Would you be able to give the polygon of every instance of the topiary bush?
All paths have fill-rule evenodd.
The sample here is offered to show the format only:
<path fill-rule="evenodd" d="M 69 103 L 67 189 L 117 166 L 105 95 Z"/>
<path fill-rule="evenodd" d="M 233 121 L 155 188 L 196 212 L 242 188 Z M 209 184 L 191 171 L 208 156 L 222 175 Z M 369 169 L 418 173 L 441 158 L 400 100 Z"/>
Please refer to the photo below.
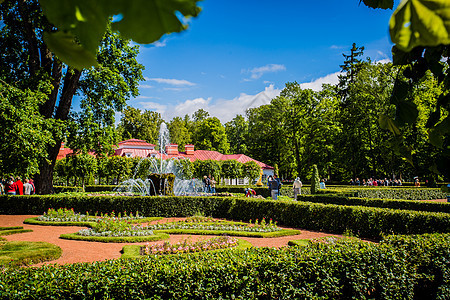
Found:
<path fill-rule="evenodd" d="M 320 188 L 320 179 L 318 171 L 317 165 L 314 164 L 313 167 L 313 173 L 311 181 L 311 194 L 317 194 Z"/>

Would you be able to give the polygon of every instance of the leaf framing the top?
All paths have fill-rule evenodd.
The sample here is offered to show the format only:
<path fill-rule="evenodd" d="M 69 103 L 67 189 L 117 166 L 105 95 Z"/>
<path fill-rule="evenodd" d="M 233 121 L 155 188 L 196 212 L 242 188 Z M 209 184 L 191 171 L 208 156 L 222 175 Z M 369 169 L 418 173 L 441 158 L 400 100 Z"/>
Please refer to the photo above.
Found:
<path fill-rule="evenodd" d="M 390 20 L 390 33 L 391 39 L 400 50 L 408 52 L 418 46 L 436 46 L 442 44 L 450 44 L 450 1 L 446 0 L 403 0 L 394 12 Z"/>
<path fill-rule="evenodd" d="M 158 40 L 165 34 L 184 31 L 187 27 L 179 18 L 196 17 L 201 10 L 197 5 L 198 0 L 134 0 L 130 1 L 120 0 L 67 0 L 63 1 L 39 0 L 44 13 L 48 19 L 62 34 L 46 38 L 53 42 L 49 47 L 62 61 L 77 68 L 95 65 L 88 56 L 96 56 L 100 42 L 105 32 L 110 17 L 121 14 L 122 20 L 112 23 L 112 29 L 120 32 L 123 37 L 132 40 L 137 43 L 145 44 L 152 43 Z M 72 35 L 82 50 L 75 51 L 75 47 L 70 47 L 67 36 L 63 37 L 63 33 Z M 83 55 L 86 59 L 82 63 Z M 75 53 L 77 57 L 72 57 Z M 76 62 L 77 66 L 72 64 Z"/>

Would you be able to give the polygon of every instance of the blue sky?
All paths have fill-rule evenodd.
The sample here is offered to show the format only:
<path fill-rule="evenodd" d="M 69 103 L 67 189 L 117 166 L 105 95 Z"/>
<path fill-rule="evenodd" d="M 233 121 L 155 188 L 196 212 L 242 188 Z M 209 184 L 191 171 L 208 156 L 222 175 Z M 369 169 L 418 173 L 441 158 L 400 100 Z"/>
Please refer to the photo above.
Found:
<path fill-rule="evenodd" d="M 138 61 L 145 66 L 144 75 L 146 79 L 140 86 L 140 96 L 129 101 L 129 105 L 137 108 L 158 111 L 167 122 L 174 116 L 190 115 L 198 109 L 203 108 L 225 123 L 238 114 L 244 114 L 247 108 L 265 104 L 278 95 L 288 81 L 302 83 L 304 88 L 319 89 L 322 82 L 335 83 L 337 74 L 343 61 L 342 52 L 348 54 L 353 42 L 366 48 L 364 56 L 378 61 L 389 59 L 392 45 L 388 33 L 388 22 L 393 10 L 373 10 L 355 0 L 288 1 L 244 0 L 205 0 L 199 4 L 203 9 L 199 16 L 188 21 L 189 29 L 182 33 L 165 36 L 155 44 L 141 46 Z"/>

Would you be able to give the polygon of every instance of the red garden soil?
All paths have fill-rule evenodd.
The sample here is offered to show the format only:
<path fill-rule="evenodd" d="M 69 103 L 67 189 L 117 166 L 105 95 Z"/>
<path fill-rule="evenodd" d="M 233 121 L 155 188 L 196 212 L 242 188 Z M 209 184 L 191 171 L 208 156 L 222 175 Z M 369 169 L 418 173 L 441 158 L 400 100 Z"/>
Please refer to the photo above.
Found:
<path fill-rule="evenodd" d="M 36 215 L 0 215 L 0 227 L 15 226 L 23 226 L 24 229 L 30 229 L 34 231 L 30 232 L 3 236 L 9 241 L 41 241 L 51 243 L 59 246 L 62 250 L 62 254 L 60 258 L 52 261 L 38 264 L 36 266 L 44 264 L 67 264 L 72 263 L 101 261 L 111 259 L 116 259 L 122 256 L 120 252 L 124 245 L 144 245 L 148 242 L 138 243 L 111 243 L 91 242 L 60 239 L 60 234 L 75 233 L 84 227 L 73 226 L 46 226 L 23 224 L 24 219 L 38 216 Z M 302 239 L 311 239 L 329 236 L 339 236 L 337 235 L 300 229 L 302 234 L 275 238 L 259 238 L 237 237 L 248 241 L 255 247 L 280 247 L 287 246 L 289 240 Z M 192 242 L 209 238 L 212 236 L 187 235 L 171 234 L 168 242 L 175 243 L 188 239 Z M 184 218 L 168 218 L 158 222 L 164 222 L 180 220 Z M 162 241 L 150 242 L 150 244 L 162 243 Z"/>

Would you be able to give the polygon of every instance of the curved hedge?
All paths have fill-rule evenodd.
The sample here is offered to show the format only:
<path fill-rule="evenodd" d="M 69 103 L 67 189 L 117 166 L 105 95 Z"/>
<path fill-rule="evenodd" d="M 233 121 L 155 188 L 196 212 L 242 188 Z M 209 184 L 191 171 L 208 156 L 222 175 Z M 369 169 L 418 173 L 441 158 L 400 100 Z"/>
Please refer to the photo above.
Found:
<path fill-rule="evenodd" d="M 351 231 L 361 237 L 372 238 L 379 238 L 384 235 L 393 233 L 400 234 L 415 234 L 439 232 L 443 233 L 450 232 L 450 213 L 439 213 L 357 206 L 349 206 L 306 202 L 284 201 L 261 200 L 249 198 L 223 197 L 155 197 L 67 196 L 0 196 L 0 213 L 13 214 L 41 214 L 49 208 L 60 207 L 69 207 L 81 211 L 87 211 L 91 214 L 97 211 L 105 212 L 118 211 L 138 211 L 144 216 L 181 217 L 194 215 L 198 213 L 214 217 L 245 221 L 266 218 L 276 220 L 278 224 L 298 228 L 339 233 Z"/>
<path fill-rule="evenodd" d="M 48 265 L 38 268 L 22 268 L 3 272 L 0 281 L 2 299 L 208 299 L 424 299 L 447 299 L 450 288 L 450 235 L 433 235 L 424 237 L 394 237 L 380 244 L 351 241 L 339 241 L 334 244 L 317 243 L 306 246 L 280 249 L 270 248 L 253 248 L 246 250 L 228 250 L 210 253 L 163 256 L 151 256 L 139 259 L 124 259 L 95 262 L 91 264 Z"/>
<path fill-rule="evenodd" d="M 64 234 L 60 235 L 61 239 L 73 240 L 90 241 L 94 242 L 113 243 L 129 243 L 146 242 L 150 242 L 163 240 L 169 238 L 169 234 L 164 233 L 160 232 L 158 233 L 154 232 L 156 234 L 147 236 L 124 236 L 120 237 L 102 236 L 83 236 L 76 233 Z"/>

